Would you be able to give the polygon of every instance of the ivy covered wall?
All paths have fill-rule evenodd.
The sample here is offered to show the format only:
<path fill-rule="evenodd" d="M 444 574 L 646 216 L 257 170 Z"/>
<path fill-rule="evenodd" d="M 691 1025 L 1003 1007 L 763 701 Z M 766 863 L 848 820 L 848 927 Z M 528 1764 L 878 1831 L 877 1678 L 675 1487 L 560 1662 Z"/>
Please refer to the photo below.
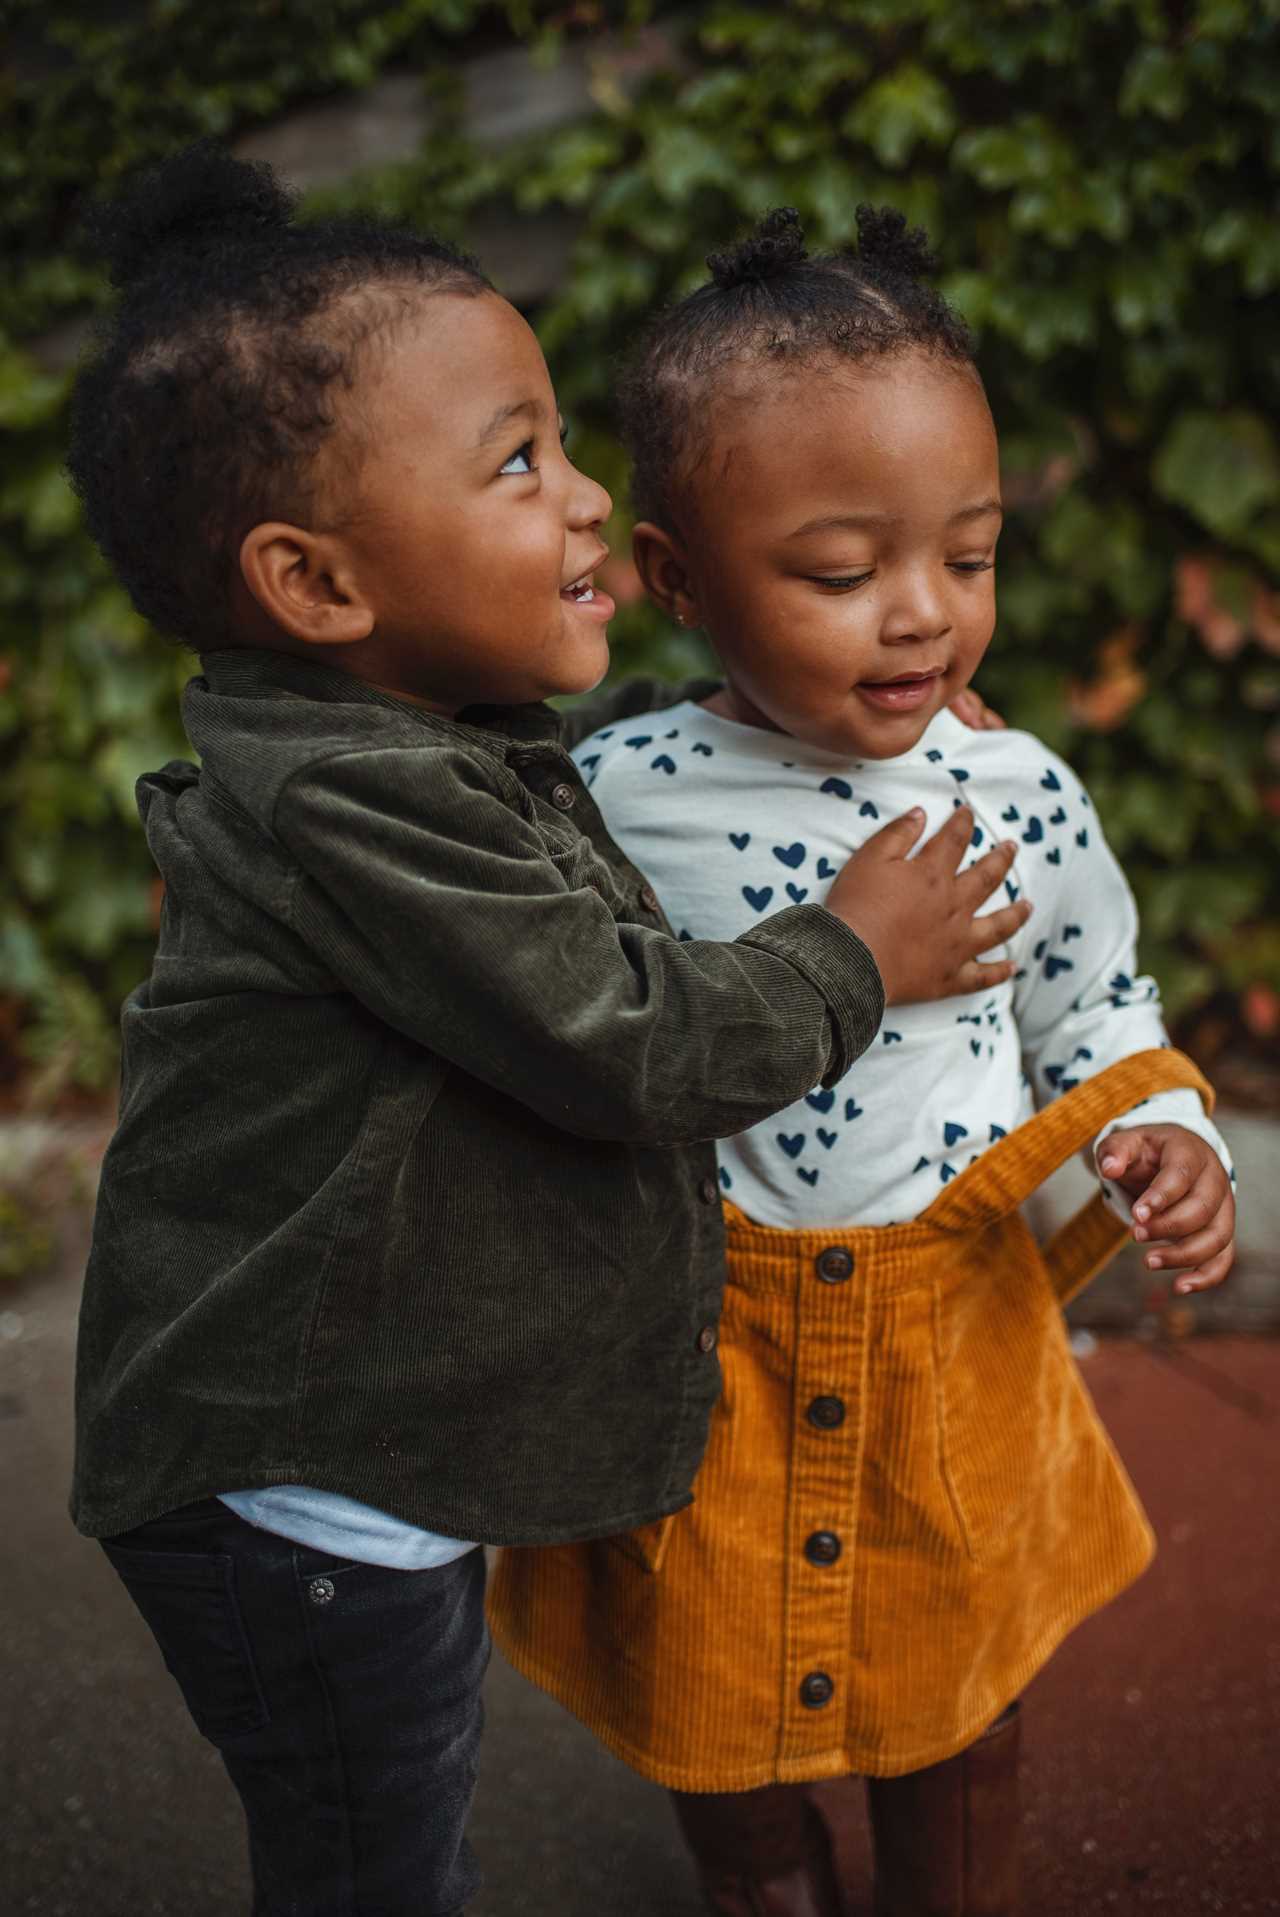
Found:
<path fill-rule="evenodd" d="M 702 256 L 773 204 L 797 205 L 817 246 L 847 242 L 858 200 L 893 201 L 929 230 L 946 268 L 946 288 L 973 323 L 1004 450 L 1009 518 L 1001 548 L 999 633 L 979 683 L 990 700 L 1066 752 L 1086 778 L 1140 898 L 1147 951 L 1176 1013 L 1207 1007 L 1265 1038 L 1280 1025 L 1280 328 L 1280 0 L 790 0 L 717 0 L 702 6 L 516 6 L 457 0 L 199 5 L 196 0 L 149 0 L 89 26 L 79 5 L 22 6 L 0 85 L 0 226 L 15 269 L 0 293 L 0 802 L 5 882 L 0 897 L 0 1058 L 32 1060 L 46 1090 L 110 1077 L 117 1002 L 148 962 L 154 883 L 133 814 L 131 783 L 140 769 L 183 751 L 175 695 L 191 664 L 142 628 L 85 541 L 59 465 L 67 380 L 32 345 L 103 299 L 102 283 L 71 245 L 76 207 L 136 163 L 210 130 L 231 140 L 304 102 L 356 93 L 390 68 L 422 72 L 432 129 L 416 156 L 314 198 L 395 212 L 463 238 L 482 223 L 560 209 L 580 222 L 570 269 L 535 313 L 575 435 L 575 456 L 625 498 L 625 475 L 609 430 L 610 364 L 645 310 L 700 279 Z M 490 47 L 524 40 L 550 61 L 562 42 L 589 59 L 591 110 L 555 129 L 478 153 L 463 114 L 463 61 Z M 685 670 L 691 644 L 632 599 L 615 623 L 617 669 Z M 619 26 L 659 25 L 670 55 L 637 86 Z"/>

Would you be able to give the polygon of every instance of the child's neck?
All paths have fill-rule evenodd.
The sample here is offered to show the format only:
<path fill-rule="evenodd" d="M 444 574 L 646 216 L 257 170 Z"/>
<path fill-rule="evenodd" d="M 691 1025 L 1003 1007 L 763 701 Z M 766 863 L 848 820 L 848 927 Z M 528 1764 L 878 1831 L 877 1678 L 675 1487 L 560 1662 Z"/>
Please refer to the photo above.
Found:
<path fill-rule="evenodd" d="M 727 681 L 723 687 L 700 702 L 703 709 L 730 721 L 772 734 L 780 738 L 792 736 L 762 713 Z M 922 730 L 918 738 L 900 752 L 888 755 L 864 758 L 862 762 L 870 766 L 894 764 L 897 760 L 908 758 L 917 748 L 941 714 L 936 712 Z M 849 753 L 850 760 L 858 755 Z M 834 752 L 834 748 L 822 748 Z"/>

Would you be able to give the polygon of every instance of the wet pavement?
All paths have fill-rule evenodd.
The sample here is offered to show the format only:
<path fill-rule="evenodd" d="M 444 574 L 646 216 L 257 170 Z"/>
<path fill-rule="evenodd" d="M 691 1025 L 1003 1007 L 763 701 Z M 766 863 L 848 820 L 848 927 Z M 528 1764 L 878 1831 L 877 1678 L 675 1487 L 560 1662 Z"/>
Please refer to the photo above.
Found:
<path fill-rule="evenodd" d="M 1223 1336 L 1169 1342 L 1105 1339 L 1083 1365 L 1087 1381 L 1150 1511 L 1162 1544 L 1156 1566 L 1113 1607 L 1078 1631 L 1027 1694 L 1025 1827 L 1027 1917 L 1107 1917 L 1158 1911 L 1169 1917 L 1280 1912 L 1280 1340 Z M 0 1293 L 0 1509 L 7 1546 L 0 1570 L 0 1913 L 8 1917 L 242 1917 L 249 1900 L 239 1812 L 215 1755 L 192 1728 L 146 1632 L 96 1547 L 76 1536 L 64 1515 L 70 1440 L 70 1382 L 81 1250 L 71 1243 L 57 1273 Z M 495 1660 L 489 1684 L 489 1727 L 472 1833 L 489 1878 L 473 1917 L 694 1917 L 701 1908 L 663 1794 L 605 1755 L 576 1723 Z M 855 1887 L 867 1869 L 864 1851 L 845 1860 Z"/>

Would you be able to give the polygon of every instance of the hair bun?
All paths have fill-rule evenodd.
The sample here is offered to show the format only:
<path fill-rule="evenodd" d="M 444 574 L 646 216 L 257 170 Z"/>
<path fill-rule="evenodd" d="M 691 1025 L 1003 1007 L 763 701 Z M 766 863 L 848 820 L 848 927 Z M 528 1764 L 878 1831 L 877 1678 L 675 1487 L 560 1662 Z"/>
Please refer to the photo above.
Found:
<path fill-rule="evenodd" d="M 922 228 L 909 229 L 904 214 L 891 207 L 874 208 L 868 204 L 859 204 L 856 209 L 858 243 L 857 258 L 861 264 L 880 268 L 913 280 L 924 278 L 936 272 L 938 264 Z"/>
<path fill-rule="evenodd" d="M 113 284 L 122 287 L 144 276 L 161 249 L 207 239 L 220 231 L 246 236 L 254 232 L 283 231 L 292 219 L 294 197 L 266 163 L 239 160 L 217 142 L 206 138 L 138 175 L 120 196 L 90 212 L 84 227 L 93 250 L 106 261 Z"/>
<path fill-rule="evenodd" d="M 785 207 L 773 210 L 763 217 L 749 236 L 730 249 L 708 255 L 706 261 L 715 284 L 723 289 L 766 280 L 781 273 L 806 258 L 803 229 L 796 208 Z"/>

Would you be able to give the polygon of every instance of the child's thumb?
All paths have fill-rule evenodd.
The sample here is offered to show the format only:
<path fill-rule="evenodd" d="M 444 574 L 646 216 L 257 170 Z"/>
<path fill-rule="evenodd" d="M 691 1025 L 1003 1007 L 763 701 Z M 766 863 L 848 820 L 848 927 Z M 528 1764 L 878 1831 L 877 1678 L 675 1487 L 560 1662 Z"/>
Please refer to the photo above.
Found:
<path fill-rule="evenodd" d="M 1104 1140 L 1097 1153 L 1098 1168 L 1106 1176 L 1120 1177 L 1129 1169 L 1141 1154 L 1143 1147 L 1143 1139 L 1140 1130 L 1115 1131 Z"/>

